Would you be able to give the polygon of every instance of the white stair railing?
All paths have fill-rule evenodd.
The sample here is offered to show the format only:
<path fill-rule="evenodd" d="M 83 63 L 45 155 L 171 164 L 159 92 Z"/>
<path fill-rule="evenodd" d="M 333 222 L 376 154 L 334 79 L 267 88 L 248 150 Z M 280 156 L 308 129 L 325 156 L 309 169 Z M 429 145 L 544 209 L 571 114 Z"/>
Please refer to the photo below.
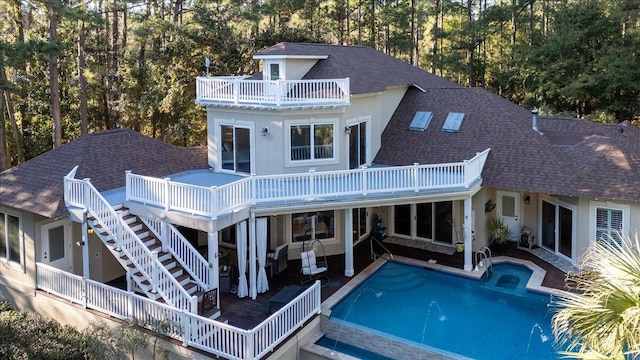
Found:
<path fill-rule="evenodd" d="M 197 298 L 188 293 L 162 264 L 122 218 L 95 188 L 88 179 L 80 180 L 71 178 L 71 174 L 75 174 L 75 168 L 65 178 L 65 188 L 75 189 L 73 198 L 67 199 L 65 203 L 83 207 L 96 221 L 104 232 L 115 241 L 115 250 L 123 253 L 142 275 L 142 278 L 151 284 L 151 292 L 156 292 L 169 303 L 178 308 L 192 312 L 197 312 Z M 83 191 L 76 191 L 81 187 Z"/>
<path fill-rule="evenodd" d="M 209 263 L 173 225 L 165 222 L 163 227 L 163 222 L 154 220 L 140 218 L 141 220 L 167 248 L 167 249 L 173 256 L 189 274 L 194 281 L 202 288 L 209 291 L 211 284 L 210 279 Z"/>

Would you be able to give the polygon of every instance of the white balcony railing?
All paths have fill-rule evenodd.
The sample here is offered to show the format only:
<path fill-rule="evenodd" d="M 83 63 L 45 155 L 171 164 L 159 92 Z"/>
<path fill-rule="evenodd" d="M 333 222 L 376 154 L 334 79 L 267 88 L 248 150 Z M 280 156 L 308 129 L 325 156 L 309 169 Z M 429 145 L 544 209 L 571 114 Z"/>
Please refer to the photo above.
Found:
<path fill-rule="evenodd" d="M 41 263 L 36 263 L 36 288 L 57 295 L 67 300 L 101 312 L 122 320 L 128 319 L 153 331 L 160 331 L 165 335 L 182 342 L 184 346 L 192 346 L 223 358 L 243 360 L 260 359 L 303 325 L 308 320 L 321 312 L 321 287 L 318 281 L 296 298 L 274 313 L 261 323 L 252 329 L 247 330 L 199 316 L 153 300 L 91 280 L 83 278 Z"/>
<path fill-rule="evenodd" d="M 265 80 L 249 80 L 245 77 L 196 77 L 196 102 L 203 104 L 214 104 L 244 106 L 276 107 L 322 106 L 345 106 L 350 104 L 350 94 L 349 79 L 297 80 L 279 80 L 275 81 Z"/>
<path fill-rule="evenodd" d="M 134 174 L 130 172 L 126 172 L 126 200 L 162 207 L 166 210 L 175 210 L 210 217 L 215 220 L 219 215 L 250 206 L 254 204 L 285 202 L 292 200 L 320 200 L 328 198 L 361 196 L 448 189 L 455 191 L 468 188 L 481 177 L 481 173 L 490 149 L 486 149 L 470 160 L 456 163 L 374 168 L 365 168 L 341 171 L 319 172 L 262 176 L 251 176 L 236 182 L 217 187 L 203 187 Z M 65 196 L 72 197 L 76 192 L 70 190 Z"/>

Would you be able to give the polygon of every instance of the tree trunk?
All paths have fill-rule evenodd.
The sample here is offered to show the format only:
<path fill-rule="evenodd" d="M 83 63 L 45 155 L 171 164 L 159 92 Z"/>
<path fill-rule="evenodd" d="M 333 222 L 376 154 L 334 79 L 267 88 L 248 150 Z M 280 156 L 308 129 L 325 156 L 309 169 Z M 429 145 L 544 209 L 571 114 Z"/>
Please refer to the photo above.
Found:
<path fill-rule="evenodd" d="M 49 51 L 49 82 L 51 101 L 51 106 L 53 127 L 52 132 L 53 148 L 57 148 L 61 146 L 61 140 L 62 136 L 61 125 L 60 94 L 59 80 L 57 60 L 57 48 Z M 51 44 L 56 44 L 58 39 L 57 33 L 58 11 L 61 4 L 60 4 L 59 0 L 49 0 L 46 4 L 49 21 L 49 31 L 48 42 Z"/>
<path fill-rule="evenodd" d="M 431 67 L 431 73 L 435 74 L 437 66 L 438 47 L 439 29 L 439 25 L 441 0 L 435 0 L 435 8 L 436 10 L 434 18 L 434 26 L 432 32 L 432 46 L 431 50 L 432 54 Z"/>
<path fill-rule="evenodd" d="M 4 102 L 0 101 L 0 173 L 1 172 L 9 168 L 11 166 L 7 160 L 7 153 L 6 149 L 7 149 L 5 137 L 5 129 L 4 110 L 3 103 Z M 0 100 L 5 93 L 5 91 L 0 91 Z"/>
<path fill-rule="evenodd" d="M 84 21 L 81 21 L 81 24 L 78 41 L 78 66 L 79 88 L 79 106 L 81 131 L 81 135 L 84 135 L 88 133 L 88 125 L 87 102 L 87 83 L 84 71 L 85 67 L 85 27 Z"/>

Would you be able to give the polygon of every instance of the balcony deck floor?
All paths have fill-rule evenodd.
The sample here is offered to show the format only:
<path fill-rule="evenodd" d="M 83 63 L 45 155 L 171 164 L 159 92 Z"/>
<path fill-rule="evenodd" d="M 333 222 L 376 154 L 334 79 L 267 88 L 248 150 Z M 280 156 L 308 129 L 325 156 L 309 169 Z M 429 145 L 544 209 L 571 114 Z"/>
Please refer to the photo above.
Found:
<path fill-rule="evenodd" d="M 281 289 L 285 286 L 300 283 L 302 276 L 300 272 L 300 260 L 290 260 L 287 268 L 284 272 L 269 279 L 270 290 L 262 294 L 258 294 L 257 299 L 253 300 L 249 297 L 240 299 L 234 293 L 222 293 L 220 297 L 222 318 L 228 321 L 231 325 L 246 329 L 253 328 L 267 318 L 268 300 Z M 384 244 L 394 255 L 423 260 L 434 259 L 440 264 L 459 268 L 463 267 L 463 253 L 456 253 L 449 255 L 392 244 Z M 548 287 L 560 289 L 564 288 L 565 273 L 550 264 L 527 251 L 517 249 L 514 242 L 506 253 L 501 255 L 530 260 L 547 271 L 545 278 L 542 285 Z M 328 271 L 325 273 L 329 279 L 329 284 L 322 288 L 322 301 L 325 300 L 352 278 L 344 276 L 344 255 L 328 256 Z M 372 261 L 369 256 L 369 245 L 366 241 L 356 246 L 354 253 L 354 265 L 356 274 L 365 269 Z"/>

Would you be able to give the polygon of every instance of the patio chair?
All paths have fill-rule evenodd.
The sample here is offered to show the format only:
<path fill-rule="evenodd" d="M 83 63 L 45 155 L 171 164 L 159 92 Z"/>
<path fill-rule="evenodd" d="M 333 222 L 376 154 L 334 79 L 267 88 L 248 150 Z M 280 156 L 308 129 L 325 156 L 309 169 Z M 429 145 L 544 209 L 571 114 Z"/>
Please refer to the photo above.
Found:
<path fill-rule="evenodd" d="M 286 269 L 288 265 L 288 244 L 284 244 L 276 247 L 275 251 L 267 254 L 267 259 L 271 265 L 271 269 L 274 275 L 278 275 L 282 273 Z"/>
<path fill-rule="evenodd" d="M 301 271 L 304 276 L 301 281 L 301 285 L 305 285 L 316 280 L 321 280 L 321 284 L 324 288 L 328 283 L 328 278 L 320 275 L 329 269 L 325 266 L 318 267 L 317 264 L 315 251 L 312 249 L 301 253 L 301 260 L 302 264 Z"/>

